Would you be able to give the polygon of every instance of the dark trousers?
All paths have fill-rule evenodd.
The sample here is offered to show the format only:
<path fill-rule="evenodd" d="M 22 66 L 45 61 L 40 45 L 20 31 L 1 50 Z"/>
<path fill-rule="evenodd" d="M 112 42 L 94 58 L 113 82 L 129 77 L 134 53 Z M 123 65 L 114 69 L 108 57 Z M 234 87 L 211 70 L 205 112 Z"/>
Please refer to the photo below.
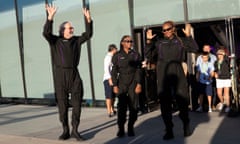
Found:
<path fill-rule="evenodd" d="M 59 113 L 59 117 L 61 122 L 63 126 L 64 127 L 68 126 L 68 115 L 69 101 L 69 97 L 71 97 L 72 113 L 72 123 L 71 121 L 74 130 L 77 130 L 78 127 L 80 122 L 81 109 L 83 94 L 83 86 L 82 81 L 79 74 L 77 69 L 66 69 L 58 68 L 56 74 L 56 92 L 57 102 Z"/>
<path fill-rule="evenodd" d="M 188 86 L 187 80 L 184 74 L 183 69 L 181 63 L 175 62 L 171 62 L 173 63 L 168 63 L 163 67 L 159 67 L 158 72 L 157 79 L 158 77 L 158 94 L 160 98 L 160 103 L 162 115 L 163 120 L 167 130 L 172 130 L 173 125 L 172 120 L 172 103 L 175 99 L 179 110 L 180 111 L 179 116 L 185 126 L 189 124 L 188 105 L 189 103 Z M 161 64 L 164 66 L 165 62 Z"/>
<path fill-rule="evenodd" d="M 133 128 L 134 124 L 137 119 L 138 109 L 138 104 L 139 100 L 138 99 L 138 95 L 134 93 L 135 89 L 135 85 L 131 85 L 128 90 L 128 92 L 123 92 L 119 93 L 118 98 L 118 119 L 117 121 L 119 129 L 122 130 L 124 129 L 124 125 L 126 121 L 127 113 L 128 108 L 129 110 L 129 115 L 128 124 L 128 128 Z M 121 92 L 121 87 L 120 90 Z"/>
<path fill-rule="evenodd" d="M 172 119 L 172 106 L 173 98 L 170 96 L 163 96 L 160 98 L 160 102 L 162 117 L 167 130 L 172 130 L 173 126 Z M 188 101 L 184 98 L 177 96 L 175 96 L 175 97 L 179 111 L 179 116 L 183 123 L 185 125 L 189 124 L 188 106 Z"/>

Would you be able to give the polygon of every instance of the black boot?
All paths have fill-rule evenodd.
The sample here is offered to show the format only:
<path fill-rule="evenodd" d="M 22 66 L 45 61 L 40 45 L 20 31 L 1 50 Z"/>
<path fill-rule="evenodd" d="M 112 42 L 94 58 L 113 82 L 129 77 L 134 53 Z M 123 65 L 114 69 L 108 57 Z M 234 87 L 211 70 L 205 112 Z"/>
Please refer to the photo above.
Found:
<path fill-rule="evenodd" d="M 172 129 L 166 129 L 166 132 L 164 136 L 163 135 L 163 140 L 169 140 L 174 138 L 173 132 Z"/>
<path fill-rule="evenodd" d="M 135 136 L 133 125 L 128 125 L 128 136 L 131 136 L 129 137 L 134 136 Z"/>
<path fill-rule="evenodd" d="M 124 126 L 119 126 L 119 130 L 117 134 L 118 137 L 124 137 L 125 133 L 124 128 Z"/>
<path fill-rule="evenodd" d="M 63 126 L 63 132 L 59 137 L 60 140 L 65 140 L 70 138 L 69 131 L 69 127 L 67 126 Z"/>
<path fill-rule="evenodd" d="M 85 140 L 78 132 L 75 128 L 74 128 L 71 133 L 71 137 L 74 138 L 76 138 L 77 141 L 84 141 Z"/>
<path fill-rule="evenodd" d="M 192 135 L 192 132 L 191 132 L 189 124 L 184 124 L 184 137 L 187 137 Z"/>

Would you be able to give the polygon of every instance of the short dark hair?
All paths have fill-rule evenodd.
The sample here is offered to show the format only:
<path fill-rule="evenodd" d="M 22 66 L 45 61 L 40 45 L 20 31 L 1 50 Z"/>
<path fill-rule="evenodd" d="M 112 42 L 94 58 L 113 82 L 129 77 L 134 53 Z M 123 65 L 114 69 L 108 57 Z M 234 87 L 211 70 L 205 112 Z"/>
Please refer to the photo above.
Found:
<path fill-rule="evenodd" d="M 117 49 L 116 45 L 114 44 L 110 44 L 108 47 L 108 52 L 110 52 L 115 49 Z"/>

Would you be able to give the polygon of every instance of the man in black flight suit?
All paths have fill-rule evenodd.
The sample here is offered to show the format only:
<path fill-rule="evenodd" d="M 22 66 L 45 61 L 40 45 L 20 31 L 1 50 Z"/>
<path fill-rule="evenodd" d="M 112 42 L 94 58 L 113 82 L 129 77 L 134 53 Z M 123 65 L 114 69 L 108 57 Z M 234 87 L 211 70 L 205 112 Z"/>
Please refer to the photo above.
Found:
<path fill-rule="evenodd" d="M 54 81 L 56 89 L 56 94 L 58 105 L 60 121 L 61 121 L 63 128 L 63 133 L 59 137 L 60 140 L 65 140 L 70 138 L 69 130 L 68 117 L 68 104 L 69 94 L 71 94 L 72 108 L 73 106 L 72 113 L 72 128 L 71 137 L 75 137 L 79 142 L 84 139 L 79 135 L 78 131 L 78 127 L 80 122 L 81 109 L 81 105 L 83 97 L 83 87 L 81 78 L 77 67 L 79 63 L 80 57 L 81 48 L 81 44 L 90 39 L 92 35 L 92 22 L 89 10 L 83 8 L 83 12 L 87 22 L 87 26 L 86 31 L 80 36 L 73 36 L 74 29 L 71 23 L 67 21 L 61 24 L 59 30 L 59 36 L 52 34 L 53 20 L 55 14 L 58 9 L 54 6 L 46 4 L 46 10 L 48 15 L 44 28 L 43 35 L 48 42 L 50 46 L 53 57 L 54 71 Z"/>

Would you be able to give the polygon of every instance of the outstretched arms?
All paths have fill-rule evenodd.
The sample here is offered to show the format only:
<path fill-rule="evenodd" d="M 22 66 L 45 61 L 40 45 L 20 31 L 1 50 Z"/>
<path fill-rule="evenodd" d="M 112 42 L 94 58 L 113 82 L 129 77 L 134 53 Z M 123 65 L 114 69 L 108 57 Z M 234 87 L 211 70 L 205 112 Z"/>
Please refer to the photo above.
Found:
<path fill-rule="evenodd" d="M 48 20 L 53 20 L 54 17 L 57 11 L 57 7 L 51 4 L 46 4 L 45 7 L 46 10 L 48 15 Z M 88 23 L 92 22 L 91 21 L 91 17 L 90 12 L 87 8 L 83 8 L 82 10 L 85 17 Z"/>

